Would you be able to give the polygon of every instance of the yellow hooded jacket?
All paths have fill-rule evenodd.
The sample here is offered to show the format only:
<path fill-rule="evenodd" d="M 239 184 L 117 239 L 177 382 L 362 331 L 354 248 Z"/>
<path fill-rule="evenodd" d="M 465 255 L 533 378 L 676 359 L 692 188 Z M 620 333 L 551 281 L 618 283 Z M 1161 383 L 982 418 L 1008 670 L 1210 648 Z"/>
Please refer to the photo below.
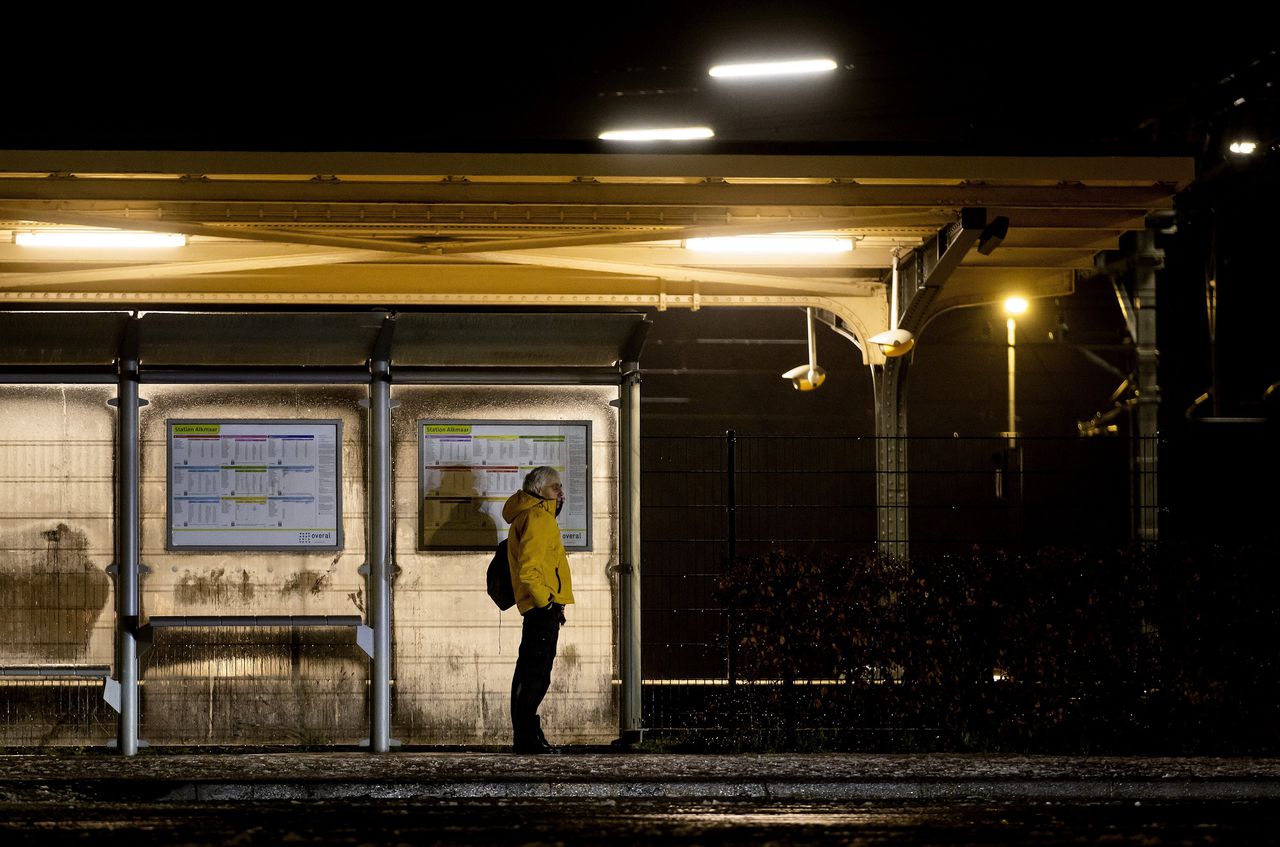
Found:
<path fill-rule="evenodd" d="M 556 500 L 540 498 L 521 490 L 509 497 L 502 510 L 502 518 L 510 524 L 508 539 L 508 560 L 517 608 L 522 615 L 536 607 L 544 607 L 552 601 L 562 604 L 573 604 L 571 574 L 559 527 L 555 517 Z"/>

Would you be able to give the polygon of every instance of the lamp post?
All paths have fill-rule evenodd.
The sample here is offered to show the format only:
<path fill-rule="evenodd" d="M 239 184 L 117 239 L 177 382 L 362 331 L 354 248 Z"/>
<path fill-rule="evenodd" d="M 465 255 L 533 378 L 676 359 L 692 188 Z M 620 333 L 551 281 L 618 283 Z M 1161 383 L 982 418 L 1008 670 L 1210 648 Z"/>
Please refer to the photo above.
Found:
<path fill-rule="evenodd" d="M 1016 315 L 1024 314 L 1028 308 L 1027 299 L 1019 297 L 1008 297 L 1003 304 L 1006 317 L 1007 339 L 1007 428 L 1003 435 L 1006 440 L 997 465 L 997 497 L 1005 501 L 1009 507 L 1009 536 L 1011 541 L 1017 543 L 1020 537 L 1021 521 L 1018 513 L 1022 497 L 1021 449 L 1018 443 L 1018 430 L 1016 408 Z"/>
<path fill-rule="evenodd" d="M 1005 300 L 1004 309 L 1007 319 L 1007 359 L 1008 403 L 1007 430 L 1004 434 L 1008 440 L 1008 446 L 1011 450 L 1016 447 L 1017 430 L 1016 413 L 1016 322 L 1015 315 L 1024 314 L 1028 308 L 1027 300 L 1020 297 L 1010 297 Z"/>

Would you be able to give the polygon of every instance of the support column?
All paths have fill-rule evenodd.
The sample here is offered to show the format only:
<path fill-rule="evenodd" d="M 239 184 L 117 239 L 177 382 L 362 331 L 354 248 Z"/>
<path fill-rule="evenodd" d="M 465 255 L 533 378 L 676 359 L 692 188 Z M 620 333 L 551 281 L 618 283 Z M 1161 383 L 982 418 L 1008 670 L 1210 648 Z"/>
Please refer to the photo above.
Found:
<path fill-rule="evenodd" d="M 904 561 L 909 553 L 908 498 L 908 449 L 905 392 L 909 356 L 886 357 L 884 364 L 872 367 L 876 409 L 877 550 L 880 555 Z M 912 251 L 901 264 L 899 304 L 902 311 L 898 327 L 917 334 L 921 332 L 939 295 L 953 272 L 976 243 L 985 254 L 995 249 L 1007 232 L 1008 220 L 1000 216 L 988 224 L 986 208 L 963 208 L 957 221 L 942 228 L 922 245 Z"/>
<path fill-rule="evenodd" d="M 390 749 L 391 696 L 390 689 L 391 659 L 391 485 L 390 372 L 388 360 L 371 361 L 371 379 L 369 385 L 369 413 L 367 543 L 369 602 L 368 621 L 373 630 L 373 651 L 370 687 L 370 752 L 383 753 Z"/>
<path fill-rule="evenodd" d="M 619 398 L 619 516 L 620 522 L 619 577 L 620 631 L 619 635 L 620 713 L 621 742 L 628 743 L 639 741 L 642 733 L 641 664 L 640 429 L 640 375 L 638 362 L 624 362 Z"/>
<path fill-rule="evenodd" d="M 726 430 L 726 572 L 731 572 L 736 562 L 737 520 L 736 476 L 736 431 Z M 737 664 L 738 642 L 737 611 L 730 603 L 726 609 L 727 665 L 726 669 L 728 686 L 732 689 L 737 683 Z"/>
<path fill-rule="evenodd" d="M 1137 387 L 1133 417 L 1134 449 L 1134 536 L 1137 541 L 1152 542 L 1158 541 L 1158 457 L 1160 389 L 1158 384 L 1157 311 L 1157 270 L 1163 267 L 1164 253 L 1155 246 L 1155 231 L 1149 228 L 1137 233 L 1132 259 L 1133 277 L 1133 309 L 1136 327 Z"/>
<path fill-rule="evenodd" d="M 139 704 L 137 631 L 139 620 L 139 414 L 139 385 L 138 362 L 135 354 L 120 359 L 118 375 L 116 444 L 115 553 L 116 625 L 116 681 L 119 687 L 117 749 L 123 755 L 132 756 L 138 753 Z"/>
<path fill-rule="evenodd" d="M 875 396 L 877 550 L 880 555 L 904 561 L 909 553 L 908 496 L 908 461 L 905 386 L 908 367 L 907 357 L 887 358 L 884 365 L 872 367 Z"/>

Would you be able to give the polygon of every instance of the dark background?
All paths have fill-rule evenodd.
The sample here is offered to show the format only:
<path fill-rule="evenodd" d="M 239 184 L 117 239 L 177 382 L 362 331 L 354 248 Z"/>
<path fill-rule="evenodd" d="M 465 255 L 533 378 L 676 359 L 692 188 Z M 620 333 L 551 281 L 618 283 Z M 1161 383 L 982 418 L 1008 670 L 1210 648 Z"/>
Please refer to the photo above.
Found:
<path fill-rule="evenodd" d="M 714 142 L 649 147 L 652 151 L 927 154 L 1170 154 L 1196 157 L 1198 181 L 1178 199 L 1177 233 L 1161 239 L 1168 256 L 1159 302 L 1163 436 L 1172 439 L 1166 485 L 1184 485 L 1208 532 L 1246 529 L 1234 508 L 1201 509 L 1213 487 L 1245 490 L 1258 480 L 1258 424 L 1193 422 L 1183 413 L 1202 393 L 1217 388 L 1192 418 L 1274 417 L 1280 362 L 1270 343 L 1278 295 L 1269 250 L 1275 228 L 1277 38 L 1247 10 L 1199 10 L 1197 16 L 1089 3 L 1062 6 L 901 7 L 870 14 L 859 3 L 743 3 L 469 9 L 370 5 L 331 16 L 318 8 L 224 4 L 186 20 L 150 18 L 132 8 L 59 20 L 45 9 L 15 12 L 9 27 L 13 49 L 0 141 L 7 148 L 439 151 L 603 151 L 620 149 L 594 139 L 602 129 L 640 123 L 700 123 L 716 128 Z M 778 374 L 805 359 L 801 310 L 714 310 L 659 312 L 644 360 L 646 434 L 872 435 L 871 378 L 851 345 L 820 326 L 819 360 L 831 376 L 820 391 L 799 395 Z M 1084 277 L 1073 296 L 1038 302 L 1019 324 L 1019 429 L 1028 436 L 1074 438 L 1078 422 L 1110 407 L 1109 396 L 1135 362 L 1108 282 Z M 961 310 L 936 319 L 920 337 L 908 389 L 912 436 L 994 437 L 1005 428 L 1003 317 L 993 307 Z M 820 79 L 748 85 L 711 80 L 705 70 L 713 62 L 796 55 L 831 55 L 842 68 Z M 1205 293 L 1209 277 L 1218 282 L 1217 344 L 1211 344 Z M 1229 156 L 1225 145 L 1244 133 L 1262 145 L 1252 157 Z"/>

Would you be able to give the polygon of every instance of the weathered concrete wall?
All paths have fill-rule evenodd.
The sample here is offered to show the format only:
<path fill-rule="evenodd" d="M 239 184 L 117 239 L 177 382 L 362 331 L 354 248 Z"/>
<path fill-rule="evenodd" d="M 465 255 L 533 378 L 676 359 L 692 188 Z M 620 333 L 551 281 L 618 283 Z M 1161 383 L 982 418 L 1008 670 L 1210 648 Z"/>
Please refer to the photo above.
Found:
<path fill-rule="evenodd" d="M 0 562 L 0 665 L 110 665 L 113 648 L 112 589 L 106 570 L 113 558 L 112 515 L 113 506 L 112 469 L 114 413 L 106 404 L 115 389 L 101 386 L 38 386 L 0 385 Z M 101 685 L 90 681 L 20 680 L 0 677 L 0 745 L 104 743 L 113 731 L 109 711 L 101 701 Z"/>
<path fill-rule="evenodd" d="M 615 689 L 615 581 L 610 568 L 617 563 L 617 419 L 609 402 L 617 398 L 616 387 L 397 387 L 392 397 L 401 404 L 393 412 L 396 562 L 400 569 L 394 592 L 394 695 L 393 734 L 407 743 L 493 744 L 510 742 L 509 690 L 520 638 L 521 616 L 513 609 L 501 614 L 485 592 L 485 573 L 492 552 L 416 551 L 418 442 L 415 422 L 423 418 L 513 420 L 590 420 L 592 424 L 592 470 L 593 552 L 569 554 L 576 603 L 566 612 L 570 622 L 562 629 L 552 685 L 540 714 L 548 737 L 563 743 L 601 743 L 618 737 L 618 715 Z"/>
<path fill-rule="evenodd" d="M 148 615 L 364 615 L 366 588 L 358 569 L 365 560 L 365 389 L 361 387 L 143 385 L 140 415 L 142 612 Z M 399 387 L 394 393 L 395 533 L 393 735 L 410 744 L 492 744 L 509 742 L 509 687 L 520 636 L 520 615 L 497 612 L 484 589 L 489 552 L 416 551 L 419 458 L 415 424 L 418 419 L 592 420 L 593 552 L 571 554 L 576 601 L 562 634 L 553 685 L 542 712 L 549 736 L 564 742 L 603 742 L 617 736 L 614 580 L 609 569 L 617 562 L 616 503 L 616 389 L 591 387 Z M 114 387 L 0 386 L 0 634 L 0 665 L 113 664 L 113 591 L 105 570 L 112 561 L 114 411 L 106 405 Z M 367 661 L 348 629 L 160 629 L 142 667 L 141 738 L 152 744 L 352 744 L 368 736 Z M 166 427 L 169 418 L 340 419 L 343 423 L 343 550 L 337 553 L 166 552 Z M 0 680 L 0 745 L 104 743 L 116 730 L 96 681 Z"/>

